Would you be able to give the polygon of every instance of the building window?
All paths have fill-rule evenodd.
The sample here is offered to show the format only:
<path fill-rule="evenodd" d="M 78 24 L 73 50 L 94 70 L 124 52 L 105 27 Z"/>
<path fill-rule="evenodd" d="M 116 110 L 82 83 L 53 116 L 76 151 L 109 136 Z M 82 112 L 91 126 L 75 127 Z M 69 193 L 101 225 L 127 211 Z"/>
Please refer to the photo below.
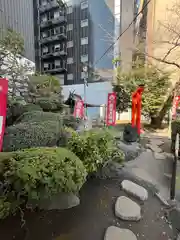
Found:
<path fill-rule="evenodd" d="M 48 37 L 48 32 L 42 32 L 42 38 L 44 38 Z"/>
<path fill-rule="evenodd" d="M 83 1 L 85 2 L 81 2 L 81 9 L 82 9 L 88 8 L 88 1 Z"/>
<path fill-rule="evenodd" d="M 71 58 L 67 58 L 67 64 L 73 64 L 73 58 L 69 57 Z"/>
<path fill-rule="evenodd" d="M 48 18 L 47 19 L 47 15 L 43 15 L 41 18 L 41 22 L 47 22 Z"/>
<path fill-rule="evenodd" d="M 84 63 L 84 62 L 88 62 L 88 55 L 82 55 L 81 58 L 81 62 Z"/>
<path fill-rule="evenodd" d="M 73 24 L 68 24 L 67 27 L 67 31 L 69 31 L 73 30 Z"/>
<path fill-rule="evenodd" d="M 54 50 L 55 52 L 60 50 L 61 46 L 60 44 L 56 44 L 55 46 L 54 44 Z"/>
<path fill-rule="evenodd" d="M 73 8 L 74 7 L 70 6 L 68 7 L 67 8 L 67 14 L 71 14 L 73 12 Z"/>
<path fill-rule="evenodd" d="M 81 27 L 87 27 L 88 25 L 88 19 L 84 19 L 86 20 L 81 20 Z"/>
<path fill-rule="evenodd" d="M 86 38 L 81 38 L 81 45 L 89 44 L 88 43 L 88 37 L 84 37 Z"/>
<path fill-rule="evenodd" d="M 49 69 L 50 69 L 50 64 L 48 63 L 44 63 L 44 69 L 45 71 Z"/>
<path fill-rule="evenodd" d="M 73 41 L 68 41 L 67 44 L 67 48 L 69 48 L 73 47 Z"/>
<path fill-rule="evenodd" d="M 60 16 L 60 12 L 59 11 L 55 11 L 54 14 L 54 19 L 58 19 Z"/>
<path fill-rule="evenodd" d="M 48 47 L 43 47 L 42 52 L 44 53 L 42 54 L 47 54 L 48 52 Z"/>
<path fill-rule="evenodd" d="M 46 6 L 47 4 L 47 0 L 42 0 L 41 3 L 42 6 Z"/>
<path fill-rule="evenodd" d="M 55 60 L 55 68 L 61 68 L 61 61 L 59 60 Z"/>
<path fill-rule="evenodd" d="M 73 80 L 73 74 L 67 74 L 67 80 Z"/>

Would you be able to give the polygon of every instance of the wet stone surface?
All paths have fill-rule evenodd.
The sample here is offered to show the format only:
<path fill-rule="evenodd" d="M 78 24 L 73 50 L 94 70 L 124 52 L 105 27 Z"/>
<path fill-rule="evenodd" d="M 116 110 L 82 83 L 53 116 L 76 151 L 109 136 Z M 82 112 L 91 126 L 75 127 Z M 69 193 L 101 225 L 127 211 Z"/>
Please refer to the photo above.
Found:
<path fill-rule="evenodd" d="M 121 184 L 123 190 L 132 195 L 133 196 L 137 197 L 138 198 L 143 201 L 147 200 L 148 198 L 148 194 L 147 190 L 139 185 L 134 183 L 134 182 L 128 180 L 124 180 Z"/>
<path fill-rule="evenodd" d="M 137 240 L 137 238 L 133 232 L 128 229 L 124 229 L 113 226 L 112 226 L 108 228 L 105 234 L 105 236 L 104 240 Z"/>

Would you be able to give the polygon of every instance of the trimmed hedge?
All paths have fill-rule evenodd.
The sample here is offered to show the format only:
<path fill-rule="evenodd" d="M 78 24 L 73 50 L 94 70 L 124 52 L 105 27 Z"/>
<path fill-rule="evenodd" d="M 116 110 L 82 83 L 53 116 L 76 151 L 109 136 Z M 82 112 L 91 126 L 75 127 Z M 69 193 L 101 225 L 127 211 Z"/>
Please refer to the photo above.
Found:
<path fill-rule="evenodd" d="M 37 97 L 36 104 L 37 104 L 44 110 L 42 111 L 49 112 L 62 111 L 63 108 L 62 103 L 57 97 L 55 98 L 51 98 L 43 97 L 45 98 L 40 98 L 38 99 Z"/>
<path fill-rule="evenodd" d="M 57 113 L 47 112 L 39 111 L 36 111 L 32 112 L 27 112 L 25 113 L 17 119 L 17 122 L 34 122 L 51 121 L 60 121 L 62 124 L 63 125 L 67 127 L 72 128 L 75 130 L 77 130 L 79 125 L 82 123 L 82 120 L 74 118 L 74 116 L 70 115 L 64 115 Z"/>
<path fill-rule="evenodd" d="M 4 218 L 8 216 L 11 212 L 15 212 L 20 205 L 28 202 L 28 200 L 40 200 L 46 198 L 51 197 L 56 194 L 62 192 L 78 192 L 86 180 L 87 173 L 85 168 L 79 158 L 74 155 L 73 153 L 66 149 L 62 148 L 34 148 L 22 151 L 4 154 L 0 153 L 0 164 L 2 168 L 0 172 L 1 182 L 1 186 L 3 186 L 3 189 L 1 189 L 0 206 L 0 218 Z"/>
<path fill-rule="evenodd" d="M 17 124 L 6 128 L 6 131 L 4 136 L 3 147 L 3 151 L 7 152 L 14 151 L 22 149 L 41 146 L 41 147 L 46 146 L 50 147 L 55 146 L 57 146 L 62 134 L 62 126 L 61 121 L 41 121 L 43 122 L 38 122 L 38 124 L 35 122 L 26 122 Z"/>
<path fill-rule="evenodd" d="M 72 132 L 72 137 L 69 139 L 68 144 L 68 148 L 78 156 L 85 166 L 87 170 L 88 173 L 96 172 L 104 163 L 110 160 L 119 162 L 120 164 L 124 159 L 124 155 L 122 151 L 117 148 L 113 137 L 109 132 L 103 129 L 97 130 L 98 129 L 94 130 L 93 130 L 85 132 L 81 135 L 76 132 Z"/>

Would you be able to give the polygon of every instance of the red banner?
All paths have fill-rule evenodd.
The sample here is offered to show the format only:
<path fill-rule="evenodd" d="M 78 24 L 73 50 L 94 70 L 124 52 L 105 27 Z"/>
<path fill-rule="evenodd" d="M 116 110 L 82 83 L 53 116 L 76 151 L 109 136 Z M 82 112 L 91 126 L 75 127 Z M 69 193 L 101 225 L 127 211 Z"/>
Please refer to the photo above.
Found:
<path fill-rule="evenodd" d="M 116 93 L 109 93 L 108 96 L 107 110 L 106 119 L 106 125 L 109 126 L 114 126 L 116 123 Z"/>
<path fill-rule="evenodd" d="M 4 134 L 5 130 L 6 115 L 7 109 L 7 102 L 8 86 L 8 80 L 6 79 L 0 79 L 0 151 L 2 151 L 2 147 Z"/>
<path fill-rule="evenodd" d="M 81 100 L 80 100 L 76 101 L 76 102 L 74 110 L 74 117 L 76 118 L 80 118 L 81 120 L 84 116 L 84 102 Z"/>

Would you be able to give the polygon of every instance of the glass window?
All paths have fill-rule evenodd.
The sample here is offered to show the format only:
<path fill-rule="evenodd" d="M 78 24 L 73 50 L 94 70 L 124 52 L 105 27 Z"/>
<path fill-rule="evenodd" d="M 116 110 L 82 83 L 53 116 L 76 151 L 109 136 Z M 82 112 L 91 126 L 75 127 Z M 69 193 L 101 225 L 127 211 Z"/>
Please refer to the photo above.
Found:
<path fill-rule="evenodd" d="M 43 47 L 42 51 L 43 49 L 43 54 L 49 53 L 48 52 L 48 47 Z"/>
<path fill-rule="evenodd" d="M 88 37 L 84 37 L 86 38 L 81 38 L 81 45 L 89 44 L 88 43 Z"/>
<path fill-rule="evenodd" d="M 67 80 L 73 80 L 73 74 L 68 74 L 67 76 Z"/>
<path fill-rule="evenodd" d="M 55 11 L 54 14 L 54 19 L 58 19 L 60 16 L 60 12 L 59 11 Z"/>
<path fill-rule="evenodd" d="M 81 9 L 82 9 L 88 8 L 88 1 L 83 1 L 85 2 L 81 2 Z"/>
<path fill-rule="evenodd" d="M 55 52 L 56 51 L 60 50 L 61 46 L 60 44 L 55 44 L 54 47 Z"/>
<path fill-rule="evenodd" d="M 84 62 L 88 62 L 88 55 L 82 55 L 81 58 L 81 62 L 84 63 Z"/>
<path fill-rule="evenodd" d="M 57 68 L 61 67 L 61 61 L 59 60 L 55 60 L 55 68 Z"/>
<path fill-rule="evenodd" d="M 88 19 L 84 19 L 86 20 L 81 20 L 81 27 L 84 27 L 88 26 Z"/>
<path fill-rule="evenodd" d="M 74 7 L 70 6 L 68 7 L 67 8 L 67 14 L 71 14 L 73 12 L 73 8 Z"/>
<path fill-rule="evenodd" d="M 73 30 L 73 24 L 68 24 L 67 27 L 67 31 L 69 31 Z"/>
<path fill-rule="evenodd" d="M 42 38 L 44 38 L 48 37 L 48 32 L 42 32 Z"/>
<path fill-rule="evenodd" d="M 67 58 L 67 64 L 72 64 L 73 62 L 73 58 Z"/>
<path fill-rule="evenodd" d="M 47 15 L 43 15 L 41 18 L 41 22 L 47 22 L 48 18 L 47 19 Z"/>
<path fill-rule="evenodd" d="M 67 48 L 69 48 L 73 47 L 73 41 L 68 41 L 67 44 Z"/>

